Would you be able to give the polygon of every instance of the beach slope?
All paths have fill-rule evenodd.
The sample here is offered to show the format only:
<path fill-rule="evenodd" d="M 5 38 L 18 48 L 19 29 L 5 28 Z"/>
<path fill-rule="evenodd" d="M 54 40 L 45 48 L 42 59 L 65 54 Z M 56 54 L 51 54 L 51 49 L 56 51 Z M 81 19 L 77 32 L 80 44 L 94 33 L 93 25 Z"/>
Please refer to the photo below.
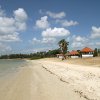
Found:
<path fill-rule="evenodd" d="M 100 70 L 96 69 L 97 72 L 92 71 L 94 70 L 86 69 L 84 71 L 84 68 L 80 66 L 76 66 L 68 64 L 68 65 L 62 62 L 55 62 L 48 60 L 36 60 L 34 61 L 27 61 L 27 64 L 24 66 L 20 68 L 20 70 L 13 75 L 11 76 L 10 74 L 9 78 L 4 79 L 0 80 L 0 100 L 99 100 L 100 98 L 99 94 L 97 94 L 97 92 L 100 93 L 99 90 L 100 89 L 99 84 L 100 80 L 99 73 Z M 93 88 L 88 87 L 89 91 L 88 89 L 87 91 L 87 86 L 90 86 L 89 85 Z M 85 82 L 86 79 L 88 83 L 88 85 Z M 92 86 L 90 85 L 91 81 L 93 84 Z M 95 80 L 96 83 L 93 83 Z M 96 85 L 97 85 L 97 87 L 93 86 Z M 83 83 L 82 85 L 82 81 L 83 79 Z M 93 93 L 93 95 L 90 94 Z M 94 80 L 89 80 L 92 79 Z M 84 78 L 83 76 L 84 74 Z M 77 68 L 74 68 L 75 67 Z M 85 80 L 84 79 L 85 77 Z"/>

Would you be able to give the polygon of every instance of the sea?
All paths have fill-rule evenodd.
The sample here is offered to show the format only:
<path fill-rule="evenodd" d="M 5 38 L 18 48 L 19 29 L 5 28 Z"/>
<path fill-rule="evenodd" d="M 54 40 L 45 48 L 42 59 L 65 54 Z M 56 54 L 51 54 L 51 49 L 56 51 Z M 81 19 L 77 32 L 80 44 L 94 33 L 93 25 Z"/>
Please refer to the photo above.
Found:
<path fill-rule="evenodd" d="M 6 59 L 7 60 L 3 59 L 0 59 L 0 78 L 8 75 L 12 73 L 14 73 L 19 70 L 19 68 L 23 66 L 23 64 L 24 66 L 26 62 L 24 61 L 26 60 L 14 60 L 10 59 L 12 60 Z"/>

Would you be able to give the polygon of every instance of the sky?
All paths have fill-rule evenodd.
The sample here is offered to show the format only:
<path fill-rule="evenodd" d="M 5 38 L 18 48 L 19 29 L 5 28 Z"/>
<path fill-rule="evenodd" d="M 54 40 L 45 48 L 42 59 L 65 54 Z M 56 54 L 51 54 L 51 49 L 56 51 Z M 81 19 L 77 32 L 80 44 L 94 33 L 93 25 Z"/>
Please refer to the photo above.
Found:
<path fill-rule="evenodd" d="M 96 48 L 100 48 L 100 0 L 0 0 L 0 55 L 4 54 L 19 53 L 32 53 L 40 51 L 46 51 L 59 48 L 58 43 L 61 39 L 65 39 L 65 40 L 70 43 L 68 47 L 70 52 L 70 50 L 76 50 L 80 49 L 80 50 L 85 47 L 89 47 L 93 49 Z"/>

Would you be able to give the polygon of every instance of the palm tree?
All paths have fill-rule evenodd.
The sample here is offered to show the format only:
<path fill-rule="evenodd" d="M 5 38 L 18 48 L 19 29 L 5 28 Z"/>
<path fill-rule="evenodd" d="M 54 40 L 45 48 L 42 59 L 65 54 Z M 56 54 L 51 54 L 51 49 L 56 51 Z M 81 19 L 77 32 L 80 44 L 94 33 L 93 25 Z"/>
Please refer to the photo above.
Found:
<path fill-rule="evenodd" d="M 63 58 L 65 58 L 66 60 L 65 53 L 67 52 L 68 48 L 69 42 L 68 42 L 64 39 L 63 39 L 58 42 L 62 55 L 63 53 Z M 63 59 L 62 58 L 62 60 L 63 60 Z"/>

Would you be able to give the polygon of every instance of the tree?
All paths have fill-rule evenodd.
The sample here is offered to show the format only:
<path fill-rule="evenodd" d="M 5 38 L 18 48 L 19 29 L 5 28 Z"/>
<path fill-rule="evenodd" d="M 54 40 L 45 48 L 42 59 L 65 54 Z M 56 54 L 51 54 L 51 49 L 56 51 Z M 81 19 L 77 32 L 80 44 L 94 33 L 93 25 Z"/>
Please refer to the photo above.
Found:
<path fill-rule="evenodd" d="M 66 60 L 65 54 L 68 50 L 68 48 L 69 42 L 68 42 L 64 39 L 63 39 L 58 42 L 62 55 L 63 53 L 63 58 L 65 58 Z M 62 60 L 63 60 L 63 59 L 62 58 Z"/>
<path fill-rule="evenodd" d="M 100 49 L 98 49 L 98 56 L 100 56 Z"/>
<path fill-rule="evenodd" d="M 93 57 L 94 55 L 94 57 L 98 56 L 98 52 L 97 48 L 95 48 L 94 53 Z"/>

